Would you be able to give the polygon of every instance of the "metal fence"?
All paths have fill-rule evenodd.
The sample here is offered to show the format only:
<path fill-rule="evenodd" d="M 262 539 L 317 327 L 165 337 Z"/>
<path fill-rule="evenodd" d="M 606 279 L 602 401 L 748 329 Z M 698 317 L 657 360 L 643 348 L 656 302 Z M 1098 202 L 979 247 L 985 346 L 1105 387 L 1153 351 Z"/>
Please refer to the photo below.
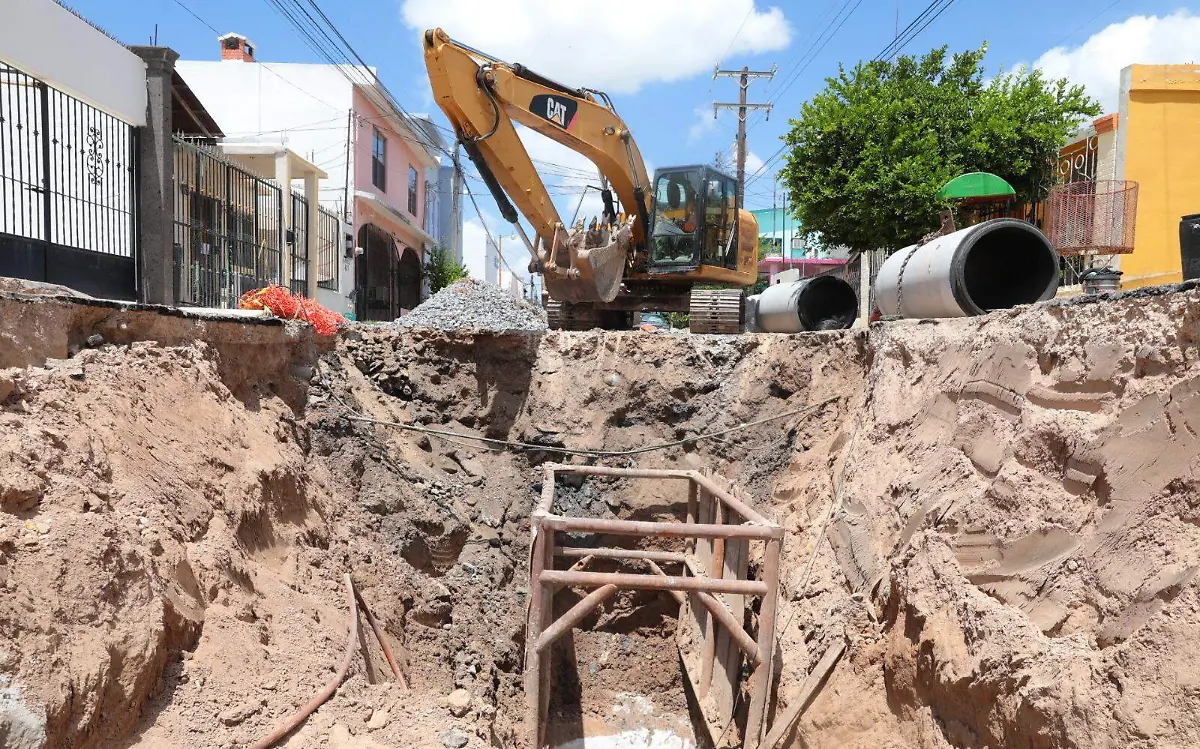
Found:
<path fill-rule="evenodd" d="M 301 193 L 291 192 L 291 213 L 292 229 L 287 232 L 287 239 L 290 246 L 291 268 L 290 279 L 290 288 L 295 293 L 303 295 L 307 294 L 309 237 L 308 235 L 309 203 Z"/>
<path fill-rule="evenodd" d="M 339 287 L 339 252 L 341 231 L 339 217 L 334 213 L 319 206 L 317 247 L 318 257 L 318 286 L 322 288 L 337 291 Z"/>
<path fill-rule="evenodd" d="M 284 238 L 282 214 L 283 192 L 279 186 L 223 160 L 217 153 L 176 137 L 174 144 L 175 187 L 174 194 L 174 253 L 177 304 L 233 308 L 242 294 L 254 289 L 281 282 Z"/>
<path fill-rule="evenodd" d="M 0 274 L 67 285 L 87 293 L 123 299 L 136 298 L 137 188 L 137 129 L 13 67 L 0 63 Z"/>

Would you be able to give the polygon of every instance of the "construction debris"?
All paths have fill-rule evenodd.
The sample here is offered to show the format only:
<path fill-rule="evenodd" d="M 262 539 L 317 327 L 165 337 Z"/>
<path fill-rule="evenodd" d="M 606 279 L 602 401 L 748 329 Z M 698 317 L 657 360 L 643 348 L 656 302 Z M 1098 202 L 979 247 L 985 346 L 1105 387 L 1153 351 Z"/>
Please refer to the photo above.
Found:
<path fill-rule="evenodd" d="M 443 289 L 418 306 L 411 312 L 396 320 L 396 324 L 407 327 L 457 331 L 509 332 L 514 331 L 545 331 L 547 326 L 543 311 L 529 303 L 515 298 L 497 287 L 467 277 Z"/>

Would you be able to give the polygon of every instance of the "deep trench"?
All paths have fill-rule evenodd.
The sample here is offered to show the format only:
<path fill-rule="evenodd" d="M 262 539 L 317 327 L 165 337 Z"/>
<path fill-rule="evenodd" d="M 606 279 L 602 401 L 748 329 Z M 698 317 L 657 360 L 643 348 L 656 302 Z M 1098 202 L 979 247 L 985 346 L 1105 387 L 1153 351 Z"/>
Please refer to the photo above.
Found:
<path fill-rule="evenodd" d="M 787 747 L 1028 747 L 1189 746 L 1200 742 L 1200 703 L 1188 680 L 1198 649 L 1200 389 L 1196 372 L 1200 293 L 1186 289 L 1009 310 L 969 321 L 888 323 L 860 332 L 722 337 L 593 332 L 507 335 L 457 335 L 363 326 L 321 343 L 297 326 L 194 321 L 153 311 L 0 298 L 0 506 L 0 618 L 8 705 L 29 706 L 24 725 L 44 731 L 44 745 L 77 749 L 247 745 L 311 696 L 337 663 L 345 618 L 339 580 L 350 572 L 398 650 L 412 690 L 403 692 L 380 667 L 378 648 L 365 643 L 348 680 L 294 737 L 296 744 L 373 749 L 467 738 L 468 747 L 524 746 L 522 669 L 531 508 L 538 498 L 542 463 L 567 459 L 545 448 L 631 450 L 787 414 L 767 424 L 604 464 L 709 469 L 741 488 L 786 530 L 772 721 L 796 707 L 810 671 L 841 646 L 846 654 L 812 698 Z M 582 733 L 616 735 L 651 718 L 687 730 L 687 701 L 674 644 L 679 614 L 670 598 L 646 592 L 614 596 L 557 647 L 553 710 L 566 746 Z M 597 517 L 681 520 L 681 496 L 640 482 L 591 479 L 558 492 L 575 512 Z M 346 418 L 348 413 L 460 434 L 456 439 Z M 495 450 L 471 437 L 509 440 L 533 447 Z M 560 612 L 582 592 L 561 592 Z"/>

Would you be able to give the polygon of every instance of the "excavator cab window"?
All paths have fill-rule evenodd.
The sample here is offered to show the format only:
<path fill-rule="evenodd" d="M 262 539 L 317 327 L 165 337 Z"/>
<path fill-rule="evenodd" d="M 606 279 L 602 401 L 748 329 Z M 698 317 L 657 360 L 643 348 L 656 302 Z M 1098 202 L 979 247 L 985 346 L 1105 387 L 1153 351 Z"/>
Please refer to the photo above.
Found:
<path fill-rule="evenodd" d="M 706 176 L 703 246 L 703 264 L 706 265 L 736 269 L 736 241 L 734 236 L 736 232 L 736 184 L 731 178 L 711 170 Z"/>
<path fill-rule="evenodd" d="M 655 191 L 654 225 L 651 240 L 651 263 L 657 265 L 695 266 L 700 263 L 699 252 L 703 234 L 701 225 L 703 188 L 701 169 L 691 168 L 660 172 L 657 176 Z"/>

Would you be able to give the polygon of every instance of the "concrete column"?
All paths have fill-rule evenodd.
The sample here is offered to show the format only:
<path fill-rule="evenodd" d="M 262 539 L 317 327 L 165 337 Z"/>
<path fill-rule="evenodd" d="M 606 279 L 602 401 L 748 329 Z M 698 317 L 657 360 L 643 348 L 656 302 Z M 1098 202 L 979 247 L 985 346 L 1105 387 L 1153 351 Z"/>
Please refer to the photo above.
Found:
<path fill-rule="evenodd" d="M 318 289 L 319 245 L 319 180 L 314 174 L 308 173 L 304 179 L 304 193 L 308 206 L 307 236 L 308 240 L 308 271 L 307 296 L 313 299 L 317 298 Z"/>
<path fill-rule="evenodd" d="M 868 328 L 871 311 L 870 296 L 872 279 L 870 274 L 872 254 L 877 251 L 862 251 L 859 256 L 860 268 L 859 291 L 859 315 L 852 327 L 858 328 Z"/>
<path fill-rule="evenodd" d="M 292 205 L 291 196 L 291 165 L 286 151 L 281 151 L 276 154 L 276 180 L 282 188 L 282 200 L 283 246 L 280 284 L 288 288 L 291 283 L 292 268 L 291 247 L 287 241 L 288 231 L 293 229 Z"/>
<path fill-rule="evenodd" d="M 171 132 L 172 116 L 172 76 L 178 53 L 168 47 L 132 46 L 130 50 L 146 61 L 147 109 L 147 124 L 138 132 L 138 250 L 139 302 L 172 305 L 177 302 L 174 278 L 174 151 Z"/>

